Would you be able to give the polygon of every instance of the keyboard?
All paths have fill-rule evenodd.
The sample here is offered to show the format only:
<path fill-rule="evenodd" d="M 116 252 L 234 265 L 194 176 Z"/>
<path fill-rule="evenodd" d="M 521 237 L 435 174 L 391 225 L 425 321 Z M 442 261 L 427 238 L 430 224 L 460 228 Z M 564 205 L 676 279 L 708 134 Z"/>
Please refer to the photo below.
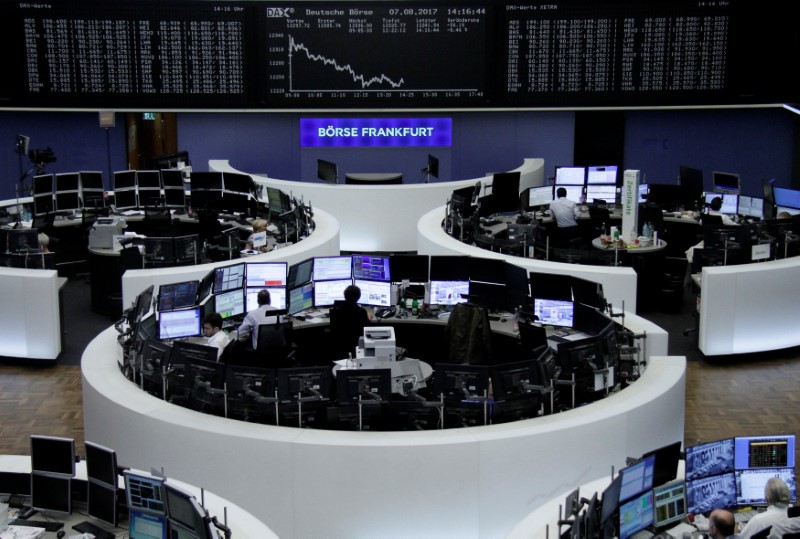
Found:
<path fill-rule="evenodd" d="M 755 509 L 747 509 L 747 510 L 735 512 L 734 517 L 735 522 L 741 524 L 745 524 L 755 516 L 759 512 Z"/>
<path fill-rule="evenodd" d="M 8 523 L 9 525 L 24 526 L 39 528 L 43 528 L 48 532 L 56 532 L 63 528 L 64 524 L 63 522 L 54 521 L 32 520 L 16 519 Z"/>
<path fill-rule="evenodd" d="M 115 534 L 104 529 L 88 521 L 86 521 L 73 525 L 72 529 L 82 533 L 89 533 L 94 535 L 95 539 L 115 539 Z"/>

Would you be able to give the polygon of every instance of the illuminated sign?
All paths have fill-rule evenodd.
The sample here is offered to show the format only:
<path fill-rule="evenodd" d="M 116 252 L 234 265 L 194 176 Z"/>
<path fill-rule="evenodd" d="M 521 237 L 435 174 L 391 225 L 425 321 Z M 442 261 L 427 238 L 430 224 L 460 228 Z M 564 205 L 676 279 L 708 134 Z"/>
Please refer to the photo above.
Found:
<path fill-rule="evenodd" d="M 300 147 L 450 147 L 452 143 L 452 118 L 300 118 Z"/>

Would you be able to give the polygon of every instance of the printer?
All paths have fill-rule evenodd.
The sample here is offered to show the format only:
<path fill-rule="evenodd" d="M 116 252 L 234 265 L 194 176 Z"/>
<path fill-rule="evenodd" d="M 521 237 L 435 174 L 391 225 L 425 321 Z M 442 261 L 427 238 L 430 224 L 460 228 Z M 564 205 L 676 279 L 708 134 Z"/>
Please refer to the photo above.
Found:
<path fill-rule="evenodd" d="M 359 338 L 359 343 L 356 349 L 356 360 L 359 368 L 371 368 L 388 367 L 387 363 L 396 361 L 396 341 L 394 328 L 389 326 L 372 326 L 364 328 L 364 336 Z"/>
<path fill-rule="evenodd" d="M 101 249 L 113 249 L 113 244 L 114 236 L 122 235 L 127 225 L 125 220 L 116 216 L 110 217 L 98 217 L 93 225 L 89 230 L 89 239 L 88 244 L 90 248 Z"/>

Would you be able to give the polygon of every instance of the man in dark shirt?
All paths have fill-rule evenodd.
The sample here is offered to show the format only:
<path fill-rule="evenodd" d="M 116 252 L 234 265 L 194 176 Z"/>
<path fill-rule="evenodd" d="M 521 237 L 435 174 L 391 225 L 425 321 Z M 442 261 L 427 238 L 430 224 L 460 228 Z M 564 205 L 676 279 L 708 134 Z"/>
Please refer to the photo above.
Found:
<path fill-rule="evenodd" d="M 336 301 L 330 313 L 330 321 L 335 353 L 344 357 L 349 353 L 355 355 L 355 347 L 357 346 L 359 337 L 363 336 L 363 329 L 370 324 L 370 317 L 366 310 L 357 304 L 361 294 L 360 288 L 354 285 L 350 285 L 344 291 L 344 301 Z"/>

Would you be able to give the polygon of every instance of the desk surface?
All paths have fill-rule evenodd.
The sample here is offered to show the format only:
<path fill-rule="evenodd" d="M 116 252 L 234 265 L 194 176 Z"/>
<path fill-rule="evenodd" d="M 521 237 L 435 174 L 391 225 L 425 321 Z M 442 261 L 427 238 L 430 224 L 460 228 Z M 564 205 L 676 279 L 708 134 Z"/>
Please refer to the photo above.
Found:
<path fill-rule="evenodd" d="M 657 243 L 658 244 L 645 246 L 639 245 L 632 245 L 625 243 L 623 247 L 618 247 L 617 250 L 624 250 L 630 253 L 652 253 L 665 250 L 667 246 L 667 242 L 659 239 Z M 614 250 L 613 244 L 609 243 L 605 243 L 601 237 L 592 239 L 592 246 L 597 249 L 604 250 Z"/>

